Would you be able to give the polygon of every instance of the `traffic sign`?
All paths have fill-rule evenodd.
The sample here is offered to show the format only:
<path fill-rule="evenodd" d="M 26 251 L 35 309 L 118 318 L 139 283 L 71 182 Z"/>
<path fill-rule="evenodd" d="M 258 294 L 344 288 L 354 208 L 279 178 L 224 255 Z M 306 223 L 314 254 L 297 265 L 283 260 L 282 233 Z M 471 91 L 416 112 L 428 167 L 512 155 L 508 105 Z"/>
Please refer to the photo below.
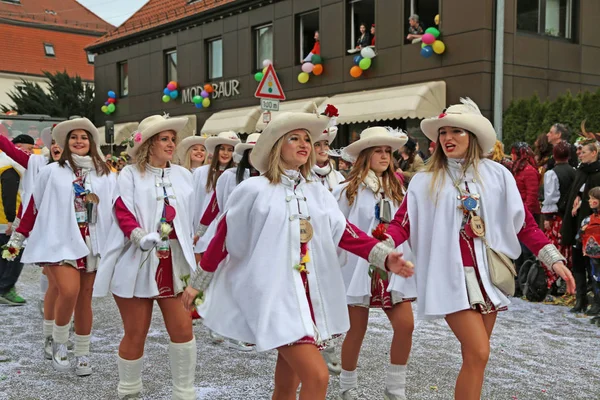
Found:
<path fill-rule="evenodd" d="M 268 124 L 271 120 L 271 113 L 268 111 L 266 111 L 263 115 L 263 123 Z"/>
<path fill-rule="evenodd" d="M 285 95 L 276 74 L 272 64 L 268 64 L 267 70 L 257 88 L 255 95 L 256 98 L 261 98 L 277 100 L 285 100 Z"/>
<path fill-rule="evenodd" d="M 279 111 L 279 100 L 273 100 L 261 98 L 261 109 L 264 111 Z"/>

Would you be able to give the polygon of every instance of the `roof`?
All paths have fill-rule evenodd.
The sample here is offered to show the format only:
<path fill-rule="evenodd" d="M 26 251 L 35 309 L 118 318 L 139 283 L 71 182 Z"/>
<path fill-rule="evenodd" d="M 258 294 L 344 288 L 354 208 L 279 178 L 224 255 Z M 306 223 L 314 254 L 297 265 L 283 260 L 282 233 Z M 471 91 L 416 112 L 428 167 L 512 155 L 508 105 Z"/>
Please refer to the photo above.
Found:
<path fill-rule="evenodd" d="M 46 25 L 60 27 L 58 26 L 87 30 L 96 33 L 104 33 L 113 30 L 115 27 L 102 19 L 75 0 L 9 0 L 7 1 L 0 1 L 0 19 Z"/>
<path fill-rule="evenodd" d="M 90 41 L 91 36 L 67 32 L 6 24 L 0 24 L 0 36 L 2 40 L 2 63 L 0 63 L 0 71 L 22 74 L 43 76 L 42 70 L 53 72 L 66 70 L 71 76 L 78 75 L 84 80 L 94 81 L 94 65 L 88 63 L 85 47 Z M 53 44 L 56 57 L 49 57 L 45 55 L 44 43 Z"/>
<path fill-rule="evenodd" d="M 145 5 L 120 26 L 92 43 L 89 47 L 95 47 L 99 45 L 107 43 L 141 32 L 177 21 L 190 16 L 234 2 L 236 0 L 198 0 L 191 3 L 187 0 L 149 0 Z"/>

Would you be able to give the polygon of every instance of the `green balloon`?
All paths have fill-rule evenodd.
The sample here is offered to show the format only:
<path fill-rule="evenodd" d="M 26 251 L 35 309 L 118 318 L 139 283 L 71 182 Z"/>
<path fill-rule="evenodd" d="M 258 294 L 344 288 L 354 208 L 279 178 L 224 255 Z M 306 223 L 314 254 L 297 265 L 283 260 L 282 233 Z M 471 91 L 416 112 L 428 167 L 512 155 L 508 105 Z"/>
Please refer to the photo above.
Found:
<path fill-rule="evenodd" d="M 359 63 L 359 68 L 360 66 L 361 70 L 368 70 L 370 67 L 372 63 L 372 59 L 367 58 L 363 58 Z"/>
<path fill-rule="evenodd" d="M 194 104 L 198 104 L 202 102 L 202 97 L 198 95 L 194 96 L 192 100 Z"/>
<path fill-rule="evenodd" d="M 317 54 L 313 55 L 311 59 L 311 63 L 315 65 L 322 64 L 322 59 L 320 55 L 315 55 Z"/>
<path fill-rule="evenodd" d="M 427 28 L 425 32 L 426 33 L 432 34 L 437 40 L 438 36 L 439 38 L 440 32 L 437 28 L 433 27 L 429 27 L 431 28 Z"/>
<path fill-rule="evenodd" d="M 421 48 L 426 48 L 424 47 L 431 46 L 424 43 L 422 43 L 421 46 Z"/>
<path fill-rule="evenodd" d="M 257 72 L 254 76 L 255 81 L 260 82 L 261 82 L 264 76 L 262 72 Z"/>
<path fill-rule="evenodd" d="M 165 103 L 169 102 L 171 98 L 169 97 L 171 96 L 165 95 L 162 96 L 162 101 Z"/>
<path fill-rule="evenodd" d="M 114 104 L 112 104 L 112 103 L 108 105 L 107 108 L 110 113 L 113 113 L 114 112 L 116 108 Z"/>
<path fill-rule="evenodd" d="M 104 104 L 101 108 L 101 110 L 103 113 L 107 113 L 108 109 L 109 108 L 105 105 Z"/>

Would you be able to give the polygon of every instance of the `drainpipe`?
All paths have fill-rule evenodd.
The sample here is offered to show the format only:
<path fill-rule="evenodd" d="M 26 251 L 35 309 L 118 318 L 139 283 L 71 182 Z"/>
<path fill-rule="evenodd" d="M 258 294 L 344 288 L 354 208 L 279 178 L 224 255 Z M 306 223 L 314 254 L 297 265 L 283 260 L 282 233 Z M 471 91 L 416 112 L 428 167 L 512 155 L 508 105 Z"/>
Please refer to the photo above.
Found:
<path fill-rule="evenodd" d="M 494 125 L 499 140 L 502 141 L 503 135 L 502 131 L 503 97 L 503 89 L 504 39 L 505 0 L 496 0 L 496 24 L 495 57 L 494 80 L 494 99 L 493 103 Z"/>

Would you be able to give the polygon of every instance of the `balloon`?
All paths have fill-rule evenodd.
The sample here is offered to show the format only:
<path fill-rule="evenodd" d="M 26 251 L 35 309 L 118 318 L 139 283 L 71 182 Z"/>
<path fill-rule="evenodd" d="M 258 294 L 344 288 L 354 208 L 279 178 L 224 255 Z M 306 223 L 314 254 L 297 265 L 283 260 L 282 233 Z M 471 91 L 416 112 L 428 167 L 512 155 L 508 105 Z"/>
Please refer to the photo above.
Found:
<path fill-rule="evenodd" d="M 212 93 L 214 90 L 213 86 L 210 84 L 205 84 L 204 86 L 204 90 L 209 93 Z"/>
<path fill-rule="evenodd" d="M 178 92 L 177 90 L 173 90 L 170 94 L 169 96 L 173 99 L 176 99 L 177 98 L 179 93 Z"/>
<path fill-rule="evenodd" d="M 369 47 L 366 47 L 362 49 L 360 55 L 364 58 L 366 58 L 370 59 L 375 57 L 375 53 L 373 49 Z"/>
<path fill-rule="evenodd" d="M 204 108 L 208 108 L 209 107 L 211 103 L 210 99 L 206 98 L 205 97 L 202 101 L 202 105 Z"/>
<path fill-rule="evenodd" d="M 114 91 L 109 91 L 108 93 L 108 97 L 111 98 L 116 98 L 116 95 Z"/>
<path fill-rule="evenodd" d="M 171 97 L 167 95 L 163 95 L 162 97 L 162 101 L 165 103 L 168 103 L 170 101 Z"/>
<path fill-rule="evenodd" d="M 363 72 L 363 70 L 358 66 L 353 66 L 350 70 L 350 74 L 353 78 L 357 78 L 361 76 Z"/>
<path fill-rule="evenodd" d="M 202 91 L 200 96 L 203 98 L 207 98 L 211 95 L 209 93 L 203 90 L 204 91 Z"/>
<path fill-rule="evenodd" d="M 435 24 L 438 25 L 439 25 L 440 21 L 440 16 L 441 15 L 437 14 L 434 19 Z"/>
<path fill-rule="evenodd" d="M 203 108 L 203 106 L 201 102 L 198 103 L 197 104 L 196 102 L 195 107 L 199 109 Z"/>
<path fill-rule="evenodd" d="M 438 38 L 440 34 L 440 32 L 437 28 L 433 27 L 431 27 L 426 29 L 425 33 L 431 34 L 436 38 Z"/>
<path fill-rule="evenodd" d="M 364 58 L 360 55 L 356 55 L 353 59 L 353 61 L 355 65 L 359 65 L 360 61 Z"/>
<path fill-rule="evenodd" d="M 427 33 L 422 36 L 422 42 L 428 45 L 430 45 L 434 43 L 435 41 L 435 37 L 434 35 L 430 33 Z"/>
<path fill-rule="evenodd" d="M 261 72 L 257 72 L 254 76 L 255 81 L 258 82 L 262 81 L 262 80 L 264 76 L 265 75 Z"/>
<path fill-rule="evenodd" d="M 320 55 L 318 55 L 314 54 L 311 58 L 311 63 L 315 65 L 318 64 L 322 64 L 322 59 Z"/>
<path fill-rule="evenodd" d="M 106 101 L 110 104 L 114 104 L 116 101 L 116 99 L 114 98 L 110 98 Z"/>
<path fill-rule="evenodd" d="M 372 62 L 371 59 L 367 58 L 363 58 L 360 62 L 359 64 L 359 68 L 362 70 L 366 70 L 370 68 Z"/>
<path fill-rule="evenodd" d="M 167 88 L 166 87 L 163 91 L 163 94 L 166 95 L 170 95 L 171 91 Z"/>
<path fill-rule="evenodd" d="M 308 82 L 309 80 L 309 74 L 305 72 L 302 72 L 298 75 L 298 79 L 297 77 L 299 83 L 304 84 Z"/>
<path fill-rule="evenodd" d="M 109 104 L 109 106 L 107 106 L 108 111 L 111 113 L 113 113 L 116 109 L 116 108 L 115 104 Z"/>
<path fill-rule="evenodd" d="M 268 59 L 265 59 L 263 62 L 263 67 L 265 68 L 272 64 L 272 61 Z"/>
<path fill-rule="evenodd" d="M 429 58 L 433 54 L 433 50 L 431 46 L 427 46 L 421 49 L 421 55 L 425 58 Z"/>
<path fill-rule="evenodd" d="M 106 106 L 108 106 L 110 104 L 107 100 L 104 104 Z"/>
<path fill-rule="evenodd" d="M 202 97 L 198 95 L 194 96 L 192 100 L 194 104 L 198 104 L 202 102 Z"/>
<path fill-rule="evenodd" d="M 171 82 L 167 85 L 167 89 L 170 91 L 172 91 L 176 90 L 177 87 L 176 86 L 174 83 L 175 82 Z"/>
<path fill-rule="evenodd" d="M 315 66 L 311 63 L 307 62 L 303 64 L 302 65 L 302 71 L 306 73 L 310 73 L 313 71 L 314 67 Z M 320 65 L 319 63 L 318 65 Z"/>
<path fill-rule="evenodd" d="M 426 43 L 421 43 L 421 48 L 423 48 L 428 46 L 430 45 L 424 44 Z"/>
<path fill-rule="evenodd" d="M 175 89 L 179 88 L 178 87 L 178 85 L 176 81 L 170 81 L 169 84 L 174 86 Z"/>
<path fill-rule="evenodd" d="M 317 76 L 322 74 L 323 72 L 323 65 L 321 64 L 316 64 L 318 65 L 314 65 L 314 67 L 312 73 Z"/>
<path fill-rule="evenodd" d="M 108 109 L 109 108 L 105 105 L 101 107 L 101 111 L 104 113 L 107 113 Z"/>
<path fill-rule="evenodd" d="M 445 52 L 445 45 L 442 41 L 438 40 L 436 40 L 433 44 L 432 46 L 433 50 L 436 54 L 441 54 Z"/>

